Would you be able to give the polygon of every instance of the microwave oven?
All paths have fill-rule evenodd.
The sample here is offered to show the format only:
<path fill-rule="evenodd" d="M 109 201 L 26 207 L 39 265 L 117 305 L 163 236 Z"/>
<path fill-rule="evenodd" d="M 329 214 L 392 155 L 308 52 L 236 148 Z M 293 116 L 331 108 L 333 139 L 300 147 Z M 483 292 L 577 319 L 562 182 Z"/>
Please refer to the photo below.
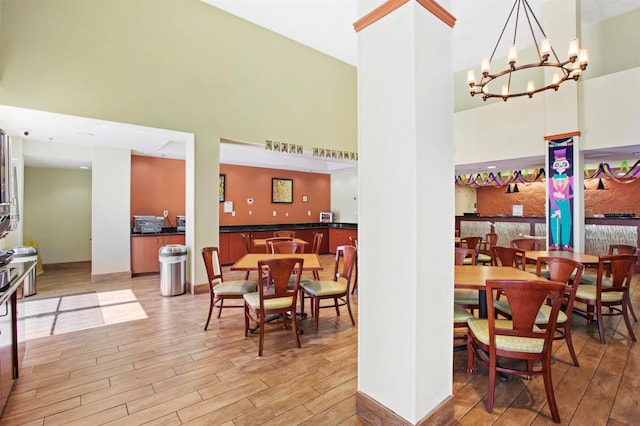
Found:
<path fill-rule="evenodd" d="M 329 223 L 333 222 L 333 213 L 331 212 L 320 212 L 320 216 L 319 219 L 320 223 Z"/>

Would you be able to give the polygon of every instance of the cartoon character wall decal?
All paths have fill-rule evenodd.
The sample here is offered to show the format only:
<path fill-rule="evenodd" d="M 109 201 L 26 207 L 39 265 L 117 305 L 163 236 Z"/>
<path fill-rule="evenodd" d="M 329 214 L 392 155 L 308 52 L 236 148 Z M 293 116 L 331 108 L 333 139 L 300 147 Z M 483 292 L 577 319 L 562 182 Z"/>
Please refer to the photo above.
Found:
<path fill-rule="evenodd" d="M 550 168 L 555 171 L 549 180 L 549 206 L 550 210 L 549 215 L 549 223 L 551 234 L 551 239 L 550 250 L 558 250 L 573 251 L 572 234 L 572 218 L 573 176 L 571 163 L 567 158 L 567 148 L 552 150 L 554 160 Z M 573 149 L 569 149 L 571 153 Z"/>

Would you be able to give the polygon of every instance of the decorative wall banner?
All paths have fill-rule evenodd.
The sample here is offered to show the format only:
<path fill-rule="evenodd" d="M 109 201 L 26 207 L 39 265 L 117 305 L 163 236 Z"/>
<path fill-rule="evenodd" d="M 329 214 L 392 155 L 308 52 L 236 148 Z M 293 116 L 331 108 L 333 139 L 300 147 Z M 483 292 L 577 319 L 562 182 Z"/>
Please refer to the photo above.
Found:
<path fill-rule="evenodd" d="M 574 232 L 572 223 L 574 207 L 573 193 L 574 163 L 574 140 L 572 137 L 548 141 L 548 178 L 547 194 L 549 202 L 548 220 L 550 232 L 548 236 L 550 250 L 573 251 L 574 244 L 573 240 Z"/>

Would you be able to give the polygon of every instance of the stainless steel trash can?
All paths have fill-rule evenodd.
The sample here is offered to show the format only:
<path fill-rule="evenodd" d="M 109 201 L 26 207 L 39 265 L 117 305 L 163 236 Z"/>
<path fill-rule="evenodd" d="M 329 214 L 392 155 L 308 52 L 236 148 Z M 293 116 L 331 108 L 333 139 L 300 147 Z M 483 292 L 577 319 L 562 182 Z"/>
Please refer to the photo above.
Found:
<path fill-rule="evenodd" d="M 11 263 L 22 263 L 32 261 L 37 261 L 37 248 L 30 246 L 18 246 L 11 249 L 14 251 L 13 260 Z M 24 279 L 24 297 L 36 294 L 36 268 L 34 267 Z"/>
<path fill-rule="evenodd" d="M 187 249 L 186 245 L 174 244 L 164 246 L 159 249 L 160 275 L 160 294 L 163 296 L 173 296 L 185 293 L 186 269 Z"/>

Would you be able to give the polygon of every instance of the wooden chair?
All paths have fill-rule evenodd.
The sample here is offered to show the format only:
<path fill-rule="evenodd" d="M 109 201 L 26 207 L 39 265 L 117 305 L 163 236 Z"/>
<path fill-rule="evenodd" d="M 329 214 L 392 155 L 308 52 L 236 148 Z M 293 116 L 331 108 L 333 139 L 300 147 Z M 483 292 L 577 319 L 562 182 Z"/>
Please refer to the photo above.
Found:
<path fill-rule="evenodd" d="M 286 230 L 283 230 L 279 231 L 274 231 L 273 237 L 288 237 L 294 239 L 296 234 L 295 231 Z"/>
<path fill-rule="evenodd" d="M 481 254 L 489 257 L 489 262 L 491 262 L 491 256 L 490 247 L 497 245 L 498 239 L 498 233 L 487 233 L 484 239 L 481 243 L 480 255 Z"/>
<path fill-rule="evenodd" d="M 319 313 L 320 309 L 334 307 L 338 316 L 340 315 L 339 306 L 347 306 L 348 311 L 352 324 L 355 325 L 350 303 L 350 288 L 355 264 L 357 257 L 357 251 L 355 247 L 350 245 L 336 247 L 336 254 L 333 280 L 324 280 L 307 282 L 301 283 L 301 312 L 304 312 L 304 305 L 305 295 L 311 298 L 311 307 L 314 318 L 314 324 L 315 333 L 318 333 L 319 321 Z M 333 304 L 329 305 L 321 306 L 321 300 L 333 299 Z M 340 263 L 342 263 L 342 268 L 340 273 Z"/>
<path fill-rule="evenodd" d="M 634 254 L 640 256 L 640 250 L 636 246 L 620 244 L 611 244 L 608 249 L 608 255 L 625 254 Z M 637 322 L 637 317 L 634 310 L 630 299 L 629 301 L 629 310 L 634 321 Z M 610 278 L 610 271 L 607 271 L 606 276 Z M 609 281 L 605 284 L 609 285 Z M 606 283 L 603 280 L 603 285 Z"/>
<path fill-rule="evenodd" d="M 354 274 L 352 290 L 351 289 L 351 294 L 355 294 L 354 293 L 357 288 L 358 284 L 358 262 L 357 258 L 358 244 L 358 239 L 350 235 L 349 239 L 351 243 L 356 249 L 356 259 L 354 267 L 354 271 L 353 274 Z"/>
<path fill-rule="evenodd" d="M 478 262 L 478 256 L 480 252 L 480 249 L 482 241 L 482 237 L 471 236 L 469 237 L 460 237 L 460 243 L 459 248 L 466 248 L 475 250 L 476 254 L 476 262 Z M 467 260 L 464 264 L 471 264 L 471 262 Z M 490 258 L 489 261 L 490 263 Z"/>
<path fill-rule="evenodd" d="M 276 242 L 272 242 L 271 245 L 272 253 L 277 254 L 287 254 L 304 253 L 304 245 L 297 242 L 291 241 L 278 241 Z"/>
<path fill-rule="evenodd" d="M 598 325 L 600 343 L 605 344 L 603 316 L 622 315 L 631 339 L 635 342 L 636 338 L 631 326 L 628 313 L 630 305 L 630 286 L 638 256 L 634 255 L 614 255 L 600 256 L 598 266 L 597 280 L 596 285 L 581 285 L 576 292 L 575 301 L 584 304 L 584 308 L 574 306 L 574 311 L 586 315 L 588 322 L 592 323 L 595 314 Z M 606 271 L 610 271 L 609 286 L 604 285 Z M 603 312 L 602 307 L 609 308 L 607 312 Z"/>
<path fill-rule="evenodd" d="M 488 390 L 486 408 L 489 413 L 493 411 L 496 376 L 498 372 L 527 376 L 542 375 L 548 403 L 554 422 L 559 423 L 560 419 L 553 389 L 551 370 L 551 354 L 554 331 L 556 327 L 556 321 L 565 289 L 565 285 L 559 282 L 531 280 L 486 280 L 486 296 L 488 311 L 488 319 L 473 318 L 468 320 L 467 350 L 468 354 L 468 372 L 474 372 L 477 360 L 488 367 Z M 504 294 L 511 307 L 512 320 L 496 319 L 494 297 L 498 292 Z M 551 300 L 547 330 L 535 327 L 535 321 L 539 311 L 547 299 Z M 498 364 L 497 357 L 525 360 L 525 370 Z M 534 367 L 534 361 L 540 361 L 540 367 Z M 484 358 L 488 353 L 488 361 Z"/>
<path fill-rule="evenodd" d="M 207 330 L 214 306 L 219 306 L 218 318 L 220 317 L 225 299 L 237 299 L 242 300 L 244 295 L 251 292 L 255 292 L 257 287 L 257 281 L 242 280 L 224 281 L 222 270 L 219 259 L 219 251 L 217 247 L 204 247 L 201 251 L 203 258 L 208 279 L 210 294 L 210 306 L 207 320 L 204 329 Z M 242 308 L 242 305 L 228 305 L 224 308 Z"/>
<path fill-rule="evenodd" d="M 491 248 L 492 266 L 503 266 L 514 267 L 520 269 L 525 270 L 525 251 L 519 248 L 502 246 L 493 246 Z"/>
<path fill-rule="evenodd" d="M 324 235 L 322 232 L 315 232 L 314 237 L 312 245 L 311 252 L 314 253 L 318 255 L 320 254 L 321 246 Z M 320 279 L 318 271 L 313 271 L 313 275 L 314 279 L 318 280 Z"/>
<path fill-rule="evenodd" d="M 268 289 L 260 285 L 257 292 L 249 293 L 244 295 L 245 329 L 245 337 L 248 336 L 251 321 L 258 324 L 260 334 L 258 355 L 262 356 L 263 352 L 265 328 L 267 324 L 272 325 L 291 326 L 297 348 L 301 348 L 297 325 L 296 305 L 303 263 L 303 258 L 275 258 L 258 261 L 258 269 L 266 274 L 269 285 Z M 293 274 L 296 277 L 293 288 L 289 288 L 288 283 Z M 265 318 L 270 316 L 270 321 L 266 323 Z"/>
<path fill-rule="evenodd" d="M 265 238 L 265 245 L 266 253 L 273 253 L 273 251 L 272 244 L 277 242 L 292 241 L 293 241 L 293 237 L 273 237 L 269 238 Z"/>
<path fill-rule="evenodd" d="M 511 240 L 510 245 L 513 247 L 521 249 L 527 251 L 532 251 L 539 250 L 539 240 L 532 238 L 521 238 L 519 239 L 515 239 Z"/>
<path fill-rule="evenodd" d="M 474 290 L 460 289 L 454 289 L 454 304 L 468 309 L 472 312 L 479 307 L 478 291 Z M 455 247 L 455 253 L 454 257 L 455 265 L 466 265 L 464 264 L 476 265 L 476 253 L 474 249 Z"/>
<path fill-rule="evenodd" d="M 572 259 L 557 257 L 541 257 L 537 259 L 536 270 L 536 275 L 549 279 L 552 281 L 564 283 L 566 287 L 561 302 L 561 309 L 558 314 L 554 336 L 554 340 L 566 340 L 567 345 L 574 365 L 579 368 L 579 363 L 573 345 L 571 331 L 571 324 L 572 312 L 575 299 L 575 295 L 584 269 L 584 265 Z M 542 305 L 534 323 L 542 329 L 547 327 L 551 308 L 547 305 Z M 495 309 L 507 318 L 511 318 L 511 310 L 507 301 L 503 300 L 498 300 L 494 302 Z"/>
<path fill-rule="evenodd" d="M 247 233 L 244 233 L 240 234 L 242 240 L 243 246 L 245 250 L 245 254 L 249 254 L 253 252 L 253 243 L 252 239 L 251 234 Z M 250 270 L 245 273 L 245 280 L 248 280 L 250 274 Z"/>

